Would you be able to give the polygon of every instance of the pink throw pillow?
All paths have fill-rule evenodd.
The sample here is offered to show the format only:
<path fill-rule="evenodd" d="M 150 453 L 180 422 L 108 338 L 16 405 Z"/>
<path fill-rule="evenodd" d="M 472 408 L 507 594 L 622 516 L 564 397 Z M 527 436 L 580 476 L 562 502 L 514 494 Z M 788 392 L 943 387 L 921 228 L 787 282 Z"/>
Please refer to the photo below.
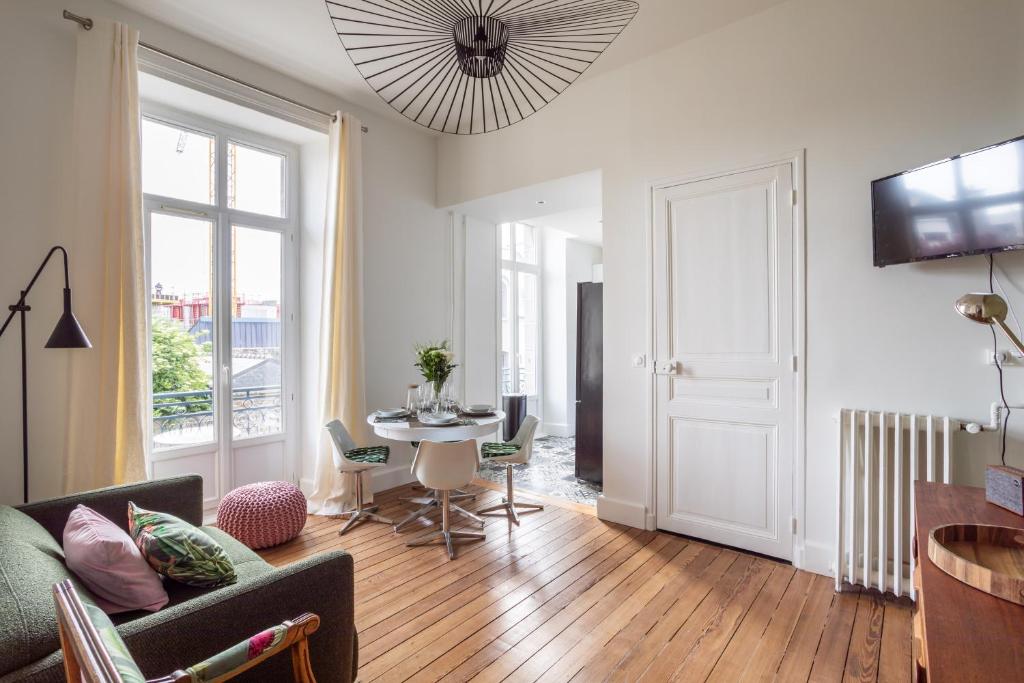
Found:
<path fill-rule="evenodd" d="M 67 566 L 97 598 L 97 605 L 108 614 L 137 610 L 157 611 L 168 603 L 169 598 L 163 586 L 161 577 L 150 567 L 129 535 L 110 520 L 84 505 L 78 505 L 71 513 L 63 533 L 63 547 Z"/>

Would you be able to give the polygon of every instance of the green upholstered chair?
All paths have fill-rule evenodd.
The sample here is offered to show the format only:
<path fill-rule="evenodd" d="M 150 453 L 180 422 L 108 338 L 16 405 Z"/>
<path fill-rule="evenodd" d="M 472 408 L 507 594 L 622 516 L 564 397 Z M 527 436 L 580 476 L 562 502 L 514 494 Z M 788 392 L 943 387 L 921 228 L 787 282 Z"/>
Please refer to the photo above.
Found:
<path fill-rule="evenodd" d="M 513 473 L 513 464 L 528 464 L 532 453 L 534 436 L 540 421 L 535 416 L 527 415 L 513 439 L 508 442 L 486 442 L 481 445 L 480 457 L 482 462 L 497 462 L 506 464 L 507 492 L 501 503 L 478 511 L 481 516 L 498 512 L 507 516 L 510 524 L 520 525 L 519 511 L 531 512 L 542 510 L 544 505 L 518 502 L 514 498 Z"/>
<path fill-rule="evenodd" d="M 287 650 L 291 652 L 293 677 L 300 683 L 315 683 L 309 658 L 308 637 L 319 628 L 319 617 L 308 612 L 295 619 L 268 628 L 198 663 L 165 676 L 147 680 L 131 655 L 113 623 L 105 613 L 93 604 L 86 604 L 79 597 L 71 581 L 65 580 L 52 586 L 57 612 L 57 621 L 67 683 L 210 683 L 230 680 L 270 658 Z"/>
<path fill-rule="evenodd" d="M 374 521 L 392 525 L 392 520 L 377 514 L 378 506 L 364 507 L 363 480 L 363 472 L 387 465 L 390 451 L 387 446 L 358 447 L 341 421 L 336 419 L 329 422 L 325 427 L 329 434 L 334 448 L 334 464 L 342 475 L 351 474 L 354 478 L 355 484 L 356 504 L 353 510 L 344 512 L 349 518 L 338 531 L 339 535 L 343 534 L 360 521 Z"/>

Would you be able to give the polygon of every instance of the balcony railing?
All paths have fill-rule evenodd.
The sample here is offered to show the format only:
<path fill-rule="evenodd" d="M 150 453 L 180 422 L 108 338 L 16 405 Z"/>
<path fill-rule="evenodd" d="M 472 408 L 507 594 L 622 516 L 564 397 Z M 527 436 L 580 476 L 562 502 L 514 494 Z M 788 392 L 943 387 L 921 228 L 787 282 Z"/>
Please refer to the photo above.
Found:
<path fill-rule="evenodd" d="M 212 440 L 214 423 L 213 390 L 175 392 L 161 392 L 153 394 L 153 437 L 180 431 L 183 437 L 193 433 L 197 441 Z M 232 424 L 235 437 L 251 437 L 277 433 L 281 432 L 282 408 L 280 386 L 259 386 L 233 389 L 231 393 L 232 407 Z"/>

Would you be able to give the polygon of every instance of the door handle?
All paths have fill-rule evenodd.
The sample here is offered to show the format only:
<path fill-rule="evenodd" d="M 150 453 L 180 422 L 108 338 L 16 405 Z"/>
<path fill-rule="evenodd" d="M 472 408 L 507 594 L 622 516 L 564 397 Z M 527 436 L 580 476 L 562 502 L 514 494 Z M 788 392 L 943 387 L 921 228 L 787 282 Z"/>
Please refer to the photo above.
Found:
<path fill-rule="evenodd" d="M 677 360 L 670 360 L 666 361 L 655 361 L 655 373 L 662 375 L 674 375 L 679 372 L 681 365 Z"/>

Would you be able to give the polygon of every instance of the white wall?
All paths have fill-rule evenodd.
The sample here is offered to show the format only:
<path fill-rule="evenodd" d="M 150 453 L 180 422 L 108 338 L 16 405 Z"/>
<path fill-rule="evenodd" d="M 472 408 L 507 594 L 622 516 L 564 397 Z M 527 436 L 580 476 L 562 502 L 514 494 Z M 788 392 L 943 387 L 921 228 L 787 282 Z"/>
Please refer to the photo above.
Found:
<path fill-rule="evenodd" d="M 464 220 L 464 317 L 465 323 L 463 348 L 459 355 L 464 379 L 463 394 L 466 403 L 485 403 L 496 404 L 499 395 L 498 378 L 498 351 L 500 340 L 498 333 L 498 228 L 494 224 L 467 216 Z"/>
<path fill-rule="evenodd" d="M 326 143 L 322 145 L 306 144 L 300 148 L 301 204 L 299 258 L 300 318 L 300 384 L 302 395 L 300 418 L 302 432 L 300 440 L 301 456 L 300 478 L 304 490 L 309 494 L 315 472 L 315 459 L 319 441 L 322 436 L 321 418 L 316 408 L 320 385 L 319 370 L 319 324 L 322 302 L 324 229 L 329 151 Z M 314 178 L 323 182 L 310 182 Z"/>
<path fill-rule="evenodd" d="M 5 206 L 1 233 L 5 247 L 0 257 L 0 301 L 11 304 L 49 246 L 67 239 L 59 220 L 60 175 L 69 141 L 77 25 L 60 17 L 65 6 L 79 14 L 114 18 L 141 28 L 143 40 L 219 70 L 325 110 L 339 108 L 358 114 L 371 129 L 364 142 L 365 256 L 367 397 L 369 408 L 394 403 L 404 397 L 404 385 L 415 378 L 411 348 L 415 339 L 443 336 L 445 327 L 444 278 L 419 274 L 447 269 L 445 243 L 447 216 L 434 208 L 435 138 L 406 125 L 351 106 L 335 97 L 103 0 L 77 0 L 71 5 L 50 0 L 0 4 L 0 90 L 3 94 L 0 119 L 0 147 L 5 153 L 0 168 L 0 205 Z M 46 351 L 42 347 L 59 310 L 59 268 L 51 268 L 33 291 L 29 334 L 31 479 L 33 499 L 58 494 L 62 487 L 61 461 L 65 438 L 66 351 Z M 10 329 L 0 341 L 0 406 L 0 503 L 20 502 L 20 388 L 17 329 Z M 303 296 L 319 292 L 319 254 L 313 245 L 304 245 L 302 261 Z M 320 308 L 314 299 L 303 302 L 304 352 L 314 348 L 319 321 L 309 317 Z M 304 417 L 315 411 L 316 384 L 306 380 L 302 397 Z M 408 448 L 398 445 L 395 461 L 396 472 L 407 477 Z M 76 271 L 72 260 L 73 287 L 86 288 L 93 274 Z M 307 441 L 303 455 L 305 477 L 313 475 L 308 433 L 303 435 Z M 304 219 L 304 235 L 316 233 Z M 308 364 L 303 377 L 311 380 Z"/>
<path fill-rule="evenodd" d="M 601 247 L 574 239 L 568 233 L 543 226 L 543 306 L 542 348 L 543 356 L 543 414 L 542 432 L 558 436 L 571 436 L 575 434 L 575 403 L 577 308 L 577 283 L 592 281 L 592 266 L 602 260 Z"/>
<path fill-rule="evenodd" d="M 567 347 L 574 344 L 574 336 L 570 338 L 567 322 L 567 292 L 569 288 L 566 265 L 568 234 L 541 226 L 542 285 L 541 366 L 543 374 L 542 389 L 541 432 L 561 436 L 569 435 L 568 379 L 575 374 L 575 369 L 568 366 Z"/>
<path fill-rule="evenodd" d="M 569 435 L 575 435 L 576 419 L 575 405 L 576 397 L 576 370 L 577 356 L 576 352 L 577 326 L 577 283 L 593 281 L 593 266 L 603 262 L 603 248 L 589 243 L 571 239 L 566 243 L 566 289 L 564 293 L 566 302 L 566 314 L 567 344 L 565 349 L 567 374 L 566 393 L 566 407 L 568 430 Z"/>
<path fill-rule="evenodd" d="M 1016 0 L 860 0 L 793 0 L 625 67 L 575 84 L 536 117 L 492 135 L 444 138 L 439 145 L 439 202 L 448 205 L 595 168 L 602 169 L 605 264 L 605 497 L 598 509 L 601 515 L 636 525 L 651 524 L 648 494 L 651 472 L 645 444 L 650 417 L 648 373 L 630 366 L 630 354 L 650 352 L 644 184 L 654 179 L 725 170 L 806 148 L 807 302 L 806 511 L 800 515 L 809 568 L 826 571 L 833 541 L 835 412 L 842 406 L 929 412 L 983 420 L 996 396 L 995 370 L 983 365 L 983 351 L 992 341 L 988 330 L 960 319 L 951 308 L 958 294 L 986 287 L 983 258 L 876 269 L 871 266 L 869 181 L 878 177 L 1024 133 L 1024 4 Z M 965 440 L 959 478 L 976 482 L 981 462 L 995 459 L 995 436 L 984 435 Z M 1024 419 L 1011 423 L 1010 462 L 1024 466 Z M 1024 283 L 1024 253 L 998 256 L 1012 280 Z M 1024 399 L 1024 370 L 1007 370 L 1010 402 Z"/>

